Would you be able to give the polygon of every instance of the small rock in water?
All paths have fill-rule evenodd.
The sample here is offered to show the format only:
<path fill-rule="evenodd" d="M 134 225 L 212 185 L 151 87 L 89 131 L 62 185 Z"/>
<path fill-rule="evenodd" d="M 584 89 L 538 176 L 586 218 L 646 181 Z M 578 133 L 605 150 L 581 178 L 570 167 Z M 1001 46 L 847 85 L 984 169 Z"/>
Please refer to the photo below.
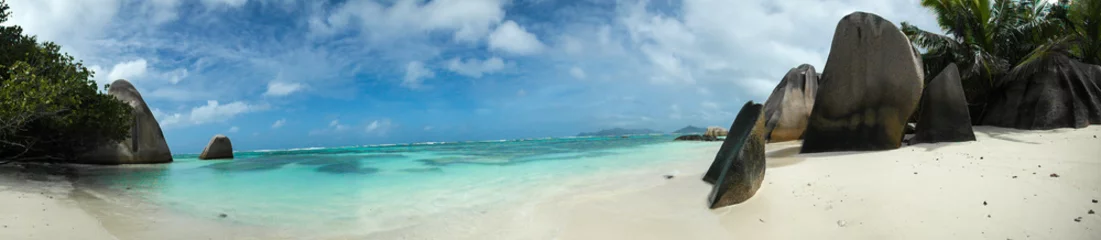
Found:
<path fill-rule="evenodd" d="M 986 206 L 987 204 L 986 200 L 985 202 L 984 200 L 983 205 Z"/>
<path fill-rule="evenodd" d="M 980 157 L 980 160 L 983 160 L 984 158 L 985 157 Z"/>
<path fill-rule="evenodd" d="M 675 177 L 672 175 L 664 175 L 665 180 L 666 179 L 671 179 Z"/>
<path fill-rule="evenodd" d="M 1052 177 L 1057 178 L 1061 176 L 1055 173 L 1053 173 L 1048 176 Z"/>
<path fill-rule="evenodd" d="M 1095 213 L 1092 209 L 1088 211 L 1088 214 L 1095 214 Z"/>
<path fill-rule="evenodd" d="M 224 218 L 228 217 L 228 215 L 224 213 L 222 213 L 218 215 L 220 218 Z"/>
<path fill-rule="evenodd" d="M 838 226 L 840 227 L 844 227 L 846 226 L 846 222 L 842 220 L 838 220 L 837 223 Z"/>
<path fill-rule="evenodd" d="M 1083 217 L 1078 217 L 1073 220 L 1076 222 L 1080 222 L 1082 218 Z"/>
<path fill-rule="evenodd" d="M 1094 199 L 1093 198 L 1092 203 L 1098 203 L 1098 200 Z"/>

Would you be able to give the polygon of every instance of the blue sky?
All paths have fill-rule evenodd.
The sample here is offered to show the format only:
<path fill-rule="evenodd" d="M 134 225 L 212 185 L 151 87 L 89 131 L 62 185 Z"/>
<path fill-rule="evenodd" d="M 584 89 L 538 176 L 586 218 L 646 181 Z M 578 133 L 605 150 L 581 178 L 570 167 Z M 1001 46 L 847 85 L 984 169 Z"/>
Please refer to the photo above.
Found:
<path fill-rule="evenodd" d="M 822 70 L 835 24 L 843 16 L 857 10 L 877 13 L 894 22 L 910 21 L 923 28 L 936 29 L 931 15 L 913 0 L 695 0 L 673 1 L 597 0 L 358 0 L 336 1 L 259 0 L 8 0 L 14 15 L 9 23 L 23 26 L 26 32 L 55 43 L 96 71 L 96 81 L 102 84 L 124 77 L 136 85 L 160 122 L 173 153 L 199 153 L 213 134 L 228 134 L 238 150 L 415 142 L 502 139 L 574 135 L 579 132 L 618 127 L 671 131 L 684 126 L 727 126 L 745 100 L 763 101 L 788 69 L 807 62 Z"/>

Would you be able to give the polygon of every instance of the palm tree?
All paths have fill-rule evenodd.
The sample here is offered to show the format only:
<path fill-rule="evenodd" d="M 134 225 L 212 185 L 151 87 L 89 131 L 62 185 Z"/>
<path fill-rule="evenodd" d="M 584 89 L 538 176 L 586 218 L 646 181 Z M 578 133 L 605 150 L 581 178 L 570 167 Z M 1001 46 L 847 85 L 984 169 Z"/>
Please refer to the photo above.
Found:
<path fill-rule="evenodd" d="M 902 30 L 914 44 L 926 50 L 923 59 L 926 76 L 931 78 L 950 63 L 955 63 L 960 67 L 962 82 L 970 107 L 973 121 L 981 118 L 988 91 L 992 88 L 994 81 L 1024 59 L 1051 36 L 1059 34 L 1063 22 L 1054 13 L 1058 11 L 1053 5 L 1044 0 L 954 0 L 922 0 L 921 5 L 935 13 L 938 24 L 946 34 L 939 34 L 921 29 L 906 22 L 902 22 Z"/>
<path fill-rule="evenodd" d="M 1024 59 L 1020 62 L 1018 67 L 1033 65 L 1039 61 L 1047 58 L 1053 54 L 1069 55 L 1089 64 L 1101 65 L 1101 2 L 1093 0 L 1079 0 L 1072 3 L 1067 0 L 1062 0 L 1057 4 L 1053 5 L 1053 17 L 1059 20 L 1061 24 L 1055 31 L 1059 32 L 1037 42 L 1042 43 Z"/>

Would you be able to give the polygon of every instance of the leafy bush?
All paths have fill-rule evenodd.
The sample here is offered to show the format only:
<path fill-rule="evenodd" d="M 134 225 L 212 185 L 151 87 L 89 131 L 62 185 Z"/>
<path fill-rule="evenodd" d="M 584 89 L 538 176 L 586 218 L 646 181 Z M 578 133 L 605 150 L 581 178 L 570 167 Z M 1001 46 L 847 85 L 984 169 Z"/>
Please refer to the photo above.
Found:
<path fill-rule="evenodd" d="M 58 45 L 48 42 L 39 43 L 35 37 L 23 35 L 20 26 L 2 26 L 0 30 L 0 161 L 73 161 L 76 157 L 112 142 L 124 140 L 128 135 L 132 118 L 132 107 L 112 96 L 98 92 L 96 83 L 91 80 L 94 74 L 70 56 L 61 52 Z M 0 23 L 5 22 L 11 14 L 6 3 L 0 0 Z"/>

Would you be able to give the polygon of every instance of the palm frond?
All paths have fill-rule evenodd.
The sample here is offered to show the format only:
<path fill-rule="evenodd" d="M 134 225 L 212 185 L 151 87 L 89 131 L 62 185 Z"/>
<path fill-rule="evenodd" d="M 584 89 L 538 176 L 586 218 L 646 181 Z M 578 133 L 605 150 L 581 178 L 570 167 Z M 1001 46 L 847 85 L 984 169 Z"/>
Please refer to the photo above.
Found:
<path fill-rule="evenodd" d="M 1076 36 L 1070 35 L 1050 40 L 1036 48 L 1010 71 L 1005 79 L 1019 79 L 1023 77 L 1031 76 L 1058 62 L 1055 60 L 1062 59 L 1066 59 L 1070 53 L 1070 47 L 1078 40 Z M 995 84 L 1000 86 L 1004 82 L 1000 82 Z"/>
<path fill-rule="evenodd" d="M 957 40 L 947 36 L 926 31 L 919 28 L 906 22 L 902 22 L 902 31 L 911 41 L 915 45 L 928 49 L 941 49 L 951 51 L 960 49 Z"/>

